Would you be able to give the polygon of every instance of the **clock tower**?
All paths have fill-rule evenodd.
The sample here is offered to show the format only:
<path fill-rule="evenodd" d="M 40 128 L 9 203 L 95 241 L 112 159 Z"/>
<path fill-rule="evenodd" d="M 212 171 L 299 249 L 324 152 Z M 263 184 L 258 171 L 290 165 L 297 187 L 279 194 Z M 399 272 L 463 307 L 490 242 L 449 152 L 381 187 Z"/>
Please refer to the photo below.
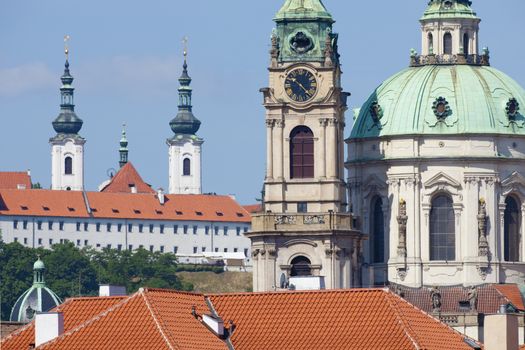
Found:
<path fill-rule="evenodd" d="M 344 176 L 344 133 L 347 93 L 341 89 L 341 72 L 338 50 L 338 35 L 332 32 L 333 18 L 320 0 L 287 0 L 275 17 L 276 26 L 271 37 L 271 61 L 269 69 L 269 87 L 262 89 L 266 111 L 267 149 L 267 164 L 264 191 L 263 213 L 253 216 L 252 231 L 246 235 L 251 239 L 254 269 L 254 291 L 264 291 L 288 288 L 293 285 L 297 288 L 348 288 L 360 285 L 360 268 L 362 235 L 354 229 L 352 217 L 348 212 Z"/>

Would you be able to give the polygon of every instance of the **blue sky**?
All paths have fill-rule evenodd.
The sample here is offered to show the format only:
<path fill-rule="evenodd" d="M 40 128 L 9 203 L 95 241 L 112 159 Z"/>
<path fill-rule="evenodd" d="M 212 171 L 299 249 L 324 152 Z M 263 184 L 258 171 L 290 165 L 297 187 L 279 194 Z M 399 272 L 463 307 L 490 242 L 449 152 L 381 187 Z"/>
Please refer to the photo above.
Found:
<path fill-rule="evenodd" d="M 260 194 L 265 168 L 265 125 L 260 88 L 267 86 L 267 69 L 272 18 L 285 0 L 195 0 L 191 1 L 173 0 L 92 0 L 88 1 L 42 0 L 6 1 L 0 3 L 0 170 L 20 170 L 31 169 L 34 181 L 46 187 L 50 186 L 50 148 L 47 141 L 53 134 L 51 122 L 59 112 L 59 78 L 63 69 L 63 35 L 71 35 L 71 70 L 75 78 L 77 114 L 85 121 L 81 133 L 86 139 L 86 188 L 93 190 L 106 179 L 107 168 L 118 168 L 118 143 L 123 122 L 127 122 L 131 160 L 145 179 L 155 187 L 167 188 L 168 168 L 166 139 L 172 135 L 168 123 L 177 114 L 177 90 L 182 61 L 182 37 L 189 36 L 189 67 L 194 89 L 194 113 L 203 123 L 198 135 L 205 139 L 203 151 L 203 191 L 225 194 L 235 194 L 241 203 L 251 203 Z M 407 66 L 411 47 L 420 50 L 420 30 L 418 20 L 426 6 L 427 0 L 374 1 L 324 0 L 325 4 L 336 20 L 335 31 L 340 34 L 340 48 L 344 72 L 343 87 L 353 94 L 349 102 L 352 108 L 359 107 L 375 87 L 388 77 Z M 525 87 L 525 70 L 523 66 L 525 29 L 521 16 L 525 11 L 525 0 L 475 1 L 473 5 L 482 19 L 480 44 L 491 48 L 493 66 L 505 72 Z"/>

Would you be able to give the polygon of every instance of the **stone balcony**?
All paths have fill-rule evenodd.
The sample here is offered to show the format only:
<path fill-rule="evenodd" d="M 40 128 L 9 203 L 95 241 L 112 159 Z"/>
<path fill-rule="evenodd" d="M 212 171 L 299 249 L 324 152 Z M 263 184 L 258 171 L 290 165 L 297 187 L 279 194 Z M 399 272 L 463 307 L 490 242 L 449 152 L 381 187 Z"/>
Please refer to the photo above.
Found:
<path fill-rule="evenodd" d="M 465 65 L 486 66 L 490 66 L 490 57 L 487 49 L 482 55 L 466 55 L 462 54 L 454 55 L 417 55 L 414 51 L 411 55 L 410 62 L 410 67 L 417 67 L 429 65 Z"/>
<path fill-rule="evenodd" d="M 296 233 L 323 234 L 338 232 L 343 233 L 358 233 L 354 227 L 353 216 L 348 213 L 338 213 L 331 212 L 327 213 L 267 213 L 256 214 L 252 216 L 252 232 L 247 233 L 248 237 L 257 235 L 260 233 L 268 234 L 274 232 L 277 234 L 282 233 Z"/>

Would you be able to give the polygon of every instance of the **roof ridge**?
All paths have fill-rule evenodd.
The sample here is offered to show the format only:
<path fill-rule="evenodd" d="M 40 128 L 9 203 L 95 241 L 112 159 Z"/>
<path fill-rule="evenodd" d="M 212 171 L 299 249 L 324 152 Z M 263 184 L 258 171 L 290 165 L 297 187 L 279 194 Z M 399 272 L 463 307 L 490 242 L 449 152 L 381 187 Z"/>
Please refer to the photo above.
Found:
<path fill-rule="evenodd" d="M 44 348 L 64 338 L 69 336 L 90 325 L 102 318 L 106 316 L 110 313 L 120 308 L 136 297 L 139 293 L 135 293 L 135 294 L 128 297 L 121 302 L 114 305 L 110 307 L 104 311 L 100 313 L 80 324 L 68 331 L 48 342 L 41 345 L 37 348 Z"/>
<path fill-rule="evenodd" d="M 174 294 L 179 294 L 197 296 L 204 296 L 204 294 L 202 293 L 195 292 L 181 291 L 173 289 L 155 288 L 146 287 L 142 289 L 146 292 L 166 292 Z"/>
<path fill-rule="evenodd" d="M 413 331 L 409 323 L 404 319 L 404 315 L 402 311 L 398 306 L 399 301 L 407 303 L 406 301 L 393 293 L 388 289 L 384 289 L 385 297 L 390 305 L 395 311 L 395 316 L 398 321 L 398 325 L 401 327 L 403 332 L 413 344 L 416 350 L 422 349 L 417 338 L 414 333 L 414 336 L 412 336 Z"/>
<path fill-rule="evenodd" d="M 203 295 L 206 297 L 229 296 L 248 296 L 273 295 L 280 295 L 293 294 L 297 295 L 310 294 L 334 294 L 338 293 L 347 294 L 353 293 L 376 292 L 380 292 L 384 290 L 383 288 L 351 288 L 347 289 L 336 289 L 314 290 L 297 290 L 275 291 L 251 292 L 242 292 L 220 293 L 207 293 Z"/>

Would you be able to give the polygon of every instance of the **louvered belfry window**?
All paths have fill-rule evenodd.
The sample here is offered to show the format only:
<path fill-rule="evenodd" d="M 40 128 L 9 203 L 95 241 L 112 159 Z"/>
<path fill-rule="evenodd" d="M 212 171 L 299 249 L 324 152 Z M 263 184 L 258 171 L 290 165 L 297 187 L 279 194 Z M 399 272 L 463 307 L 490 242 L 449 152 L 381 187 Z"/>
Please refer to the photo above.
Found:
<path fill-rule="evenodd" d="M 185 158 L 183 161 L 183 176 L 190 176 L 191 174 L 191 160 L 189 158 Z"/>
<path fill-rule="evenodd" d="M 64 173 L 67 175 L 72 175 L 72 158 L 68 156 L 68 157 L 65 158 L 64 163 Z"/>
<path fill-rule="evenodd" d="M 293 129 L 290 138 L 290 148 L 291 178 L 299 179 L 310 178 L 314 178 L 314 140 L 313 133 L 307 126 L 300 126 Z"/>

